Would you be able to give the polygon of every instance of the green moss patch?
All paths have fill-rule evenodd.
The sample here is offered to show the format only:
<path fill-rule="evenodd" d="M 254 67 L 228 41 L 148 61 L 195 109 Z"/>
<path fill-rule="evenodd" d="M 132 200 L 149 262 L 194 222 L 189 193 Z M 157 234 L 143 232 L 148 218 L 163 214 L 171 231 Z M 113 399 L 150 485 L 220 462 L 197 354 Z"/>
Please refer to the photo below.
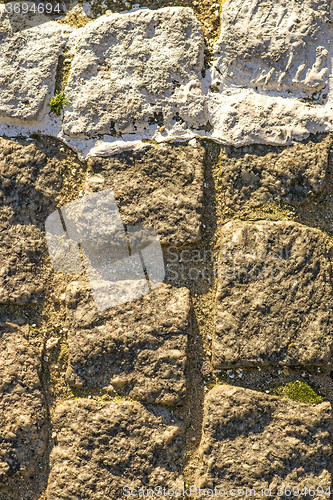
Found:
<path fill-rule="evenodd" d="M 297 380 L 289 382 L 286 386 L 280 386 L 275 389 L 274 392 L 275 395 L 287 398 L 298 402 L 310 404 L 314 405 L 323 402 L 323 397 L 316 392 L 311 386 L 302 381 Z"/>

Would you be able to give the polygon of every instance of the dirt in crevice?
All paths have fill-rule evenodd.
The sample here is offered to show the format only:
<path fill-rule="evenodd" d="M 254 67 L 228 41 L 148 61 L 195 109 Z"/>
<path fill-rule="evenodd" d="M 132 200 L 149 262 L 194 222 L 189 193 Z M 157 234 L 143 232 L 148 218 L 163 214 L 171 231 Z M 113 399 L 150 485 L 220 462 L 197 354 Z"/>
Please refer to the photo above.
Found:
<path fill-rule="evenodd" d="M 74 55 L 69 53 L 69 49 L 65 48 L 62 54 L 59 56 L 58 61 L 56 72 L 55 86 L 55 90 L 54 95 L 64 92 L 68 79 L 70 71 L 71 65 Z"/>
<path fill-rule="evenodd" d="M 164 254 L 166 269 L 166 282 L 176 287 L 185 286 L 190 290 L 192 304 L 191 319 L 191 329 L 188 341 L 186 376 L 187 382 L 187 394 L 185 402 L 181 410 L 186 429 L 185 438 L 185 459 L 184 476 L 185 484 L 189 486 L 193 485 L 197 459 L 197 450 L 201 439 L 204 397 L 206 392 L 217 382 L 211 363 L 211 344 L 214 326 L 215 279 L 216 259 L 216 235 L 217 223 L 215 202 L 216 198 L 215 185 L 212 173 L 212 166 L 216 163 L 220 147 L 211 141 L 201 141 L 205 148 L 204 173 L 204 193 L 202 213 L 202 239 L 199 243 L 180 247 L 175 246 L 164 248 Z"/>

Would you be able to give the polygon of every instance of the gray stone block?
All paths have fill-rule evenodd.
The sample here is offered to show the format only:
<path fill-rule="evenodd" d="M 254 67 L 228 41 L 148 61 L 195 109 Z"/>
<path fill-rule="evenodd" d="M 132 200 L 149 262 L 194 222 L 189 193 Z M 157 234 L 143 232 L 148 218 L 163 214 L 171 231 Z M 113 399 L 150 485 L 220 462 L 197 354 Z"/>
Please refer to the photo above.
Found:
<path fill-rule="evenodd" d="M 5 485 L 9 477 L 17 473 L 27 476 L 35 471 L 38 458 L 44 453 L 47 443 L 46 409 L 39 376 L 41 369 L 41 362 L 39 350 L 32 345 L 25 339 L 20 331 L 5 333 L 0 336 L 0 469 L 0 484 Z"/>
<path fill-rule="evenodd" d="M 169 7 L 155 11 L 143 10 L 130 13 L 123 13 L 101 18 L 91 23 L 84 29 L 73 60 L 67 86 L 65 92 L 72 104 L 72 109 L 65 111 L 63 126 L 64 133 L 70 137 L 91 136 L 98 134 L 117 134 L 145 132 L 151 126 L 159 127 L 178 122 L 197 129 L 206 125 L 208 118 L 205 99 L 200 80 L 204 64 L 204 40 L 201 26 L 190 8 Z"/>
<path fill-rule="evenodd" d="M 253 488 L 259 498 L 288 498 L 287 488 L 291 489 L 292 497 L 298 498 L 297 487 L 300 493 L 306 487 L 308 497 L 316 498 L 329 497 L 326 492 L 331 485 L 331 462 L 332 458 L 331 437 L 331 405 L 327 402 L 313 406 L 271 396 L 247 389 L 222 385 L 214 388 L 205 396 L 203 427 L 203 434 L 199 448 L 200 464 L 197 471 L 196 483 L 198 488 L 223 489 L 229 494 L 232 490 L 244 490 L 238 497 L 254 497 Z M 312 493 L 308 494 L 310 486 L 315 489 Z M 266 495 L 262 494 L 261 489 L 267 490 Z"/>
<path fill-rule="evenodd" d="M 157 486 L 173 488 L 182 487 L 184 483 L 181 473 L 183 436 L 183 424 L 166 410 L 155 408 L 146 408 L 138 403 L 127 401 L 115 401 L 103 403 L 92 400 L 81 399 L 74 401 L 69 401 L 57 407 L 53 420 L 54 430 L 56 434 L 56 445 L 53 449 L 50 458 L 51 468 L 47 492 L 47 500 L 74 499 L 88 498 L 94 500 L 105 498 L 116 500 L 124 497 L 124 490 L 153 488 Z M 163 494 L 158 498 L 167 498 Z"/>
<path fill-rule="evenodd" d="M 109 392 L 131 397 L 145 402 L 173 406 L 183 402 L 186 392 L 185 372 L 187 341 L 190 328 L 190 299 L 189 292 L 186 288 L 176 289 L 163 284 L 149 294 L 132 302 L 99 313 L 93 300 L 89 285 L 83 282 L 73 282 L 67 289 L 67 304 L 69 359 L 67 373 L 67 380 L 73 386 L 79 388 L 106 388 Z"/>
<path fill-rule="evenodd" d="M 332 334 L 331 330 L 333 305 L 332 298 L 331 265 L 327 253 L 324 239 L 320 231 L 292 222 L 272 222 L 260 221 L 255 223 L 243 222 L 231 222 L 223 226 L 218 265 L 218 278 L 216 328 L 213 340 L 213 363 L 215 367 L 287 364 L 291 365 L 322 364 L 329 360 L 332 347 Z"/>

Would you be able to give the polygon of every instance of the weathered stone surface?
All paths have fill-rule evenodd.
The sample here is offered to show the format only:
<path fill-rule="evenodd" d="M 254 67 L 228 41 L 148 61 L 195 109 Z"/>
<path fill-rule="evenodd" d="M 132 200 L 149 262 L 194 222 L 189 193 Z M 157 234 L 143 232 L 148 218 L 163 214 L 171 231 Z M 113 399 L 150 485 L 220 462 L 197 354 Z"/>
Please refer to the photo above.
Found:
<path fill-rule="evenodd" d="M 209 96 L 210 122 L 214 128 L 212 136 L 235 145 L 254 143 L 289 144 L 294 140 L 301 140 L 313 133 L 332 129 L 332 96 L 329 88 L 330 48 L 331 31 L 330 18 L 330 2 L 326 0 L 312 0 L 288 2 L 284 0 L 261 2 L 249 0 L 227 0 L 223 5 L 221 17 L 221 35 L 214 49 L 215 55 L 214 68 L 212 72 L 212 92 Z"/>
<path fill-rule="evenodd" d="M 215 47 L 215 53 L 222 86 L 250 87 L 265 93 L 276 92 L 285 97 L 318 97 L 327 92 L 329 72 L 329 62 L 330 2 L 326 0 L 310 0 L 290 2 L 283 0 L 275 1 L 271 0 L 265 3 L 252 2 L 252 0 L 228 0 L 222 8 L 222 28 L 219 40 Z"/>
<path fill-rule="evenodd" d="M 55 209 L 57 197 L 62 188 L 64 167 L 61 155 L 55 145 L 37 140 L 33 142 L 21 139 L 15 141 L 0 138 L 0 303 L 11 303 L 22 304 L 40 299 L 46 282 L 46 271 L 42 269 L 47 253 L 45 238 L 45 221 L 48 215 Z"/>
<path fill-rule="evenodd" d="M 38 350 L 34 347 L 23 337 L 21 332 L 17 331 L 10 333 L 5 333 L 0 338 L 0 419 L 1 423 L 0 430 L 0 484 L 5 484 L 8 477 L 18 472 L 22 474 L 31 474 L 35 468 L 37 459 L 45 451 L 47 438 L 45 421 L 46 417 L 45 406 L 39 376 L 41 369 L 41 364 Z"/>
<path fill-rule="evenodd" d="M 11 226 L 0 232 L 0 304 L 25 304 L 29 302 L 35 302 L 41 299 L 43 294 L 46 278 L 42 273 L 42 261 L 47 255 L 45 237 L 41 230 L 32 225 L 21 225 L 17 224 Z"/>
<path fill-rule="evenodd" d="M 124 497 L 123 488 L 144 488 L 160 486 L 174 488 L 184 486 L 180 471 L 182 458 L 183 428 L 182 423 L 166 410 L 146 408 L 139 404 L 126 401 L 114 401 L 104 404 L 91 400 L 83 399 L 64 403 L 56 408 L 54 419 L 54 428 L 57 435 L 57 444 L 50 456 L 51 470 L 49 478 L 47 499 L 51 500 L 88 498 L 92 500 L 105 498 L 117 500 Z M 163 494 L 160 498 L 166 498 Z"/>
<path fill-rule="evenodd" d="M 185 371 L 187 339 L 190 327 L 190 302 L 189 291 L 185 288 L 173 289 L 169 286 L 162 285 L 148 295 L 134 301 L 103 312 L 98 312 L 92 297 L 89 285 L 83 282 L 73 282 L 67 289 L 67 303 L 69 359 L 67 377 L 69 383 L 77 388 L 104 387 L 110 391 L 146 402 L 167 405 L 177 405 L 183 401 L 186 391 Z"/>
<path fill-rule="evenodd" d="M 310 0 L 287 3 L 283 0 L 252 4 L 252 0 L 226 1 L 223 7 L 221 37 L 216 45 L 212 70 L 207 71 L 204 64 L 204 40 L 201 25 L 190 8 L 168 7 L 156 10 L 147 9 L 103 15 L 85 25 L 88 18 L 82 14 L 87 5 L 69 13 L 63 23 L 82 23 L 80 28 L 54 22 L 42 15 L 5 14 L 5 6 L 0 4 L 0 92 L 0 133 L 8 135 L 39 133 L 60 137 L 84 156 L 103 150 L 106 155 L 141 146 L 142 139 L 153 139 L 163 143 L 176 138 L 194 138 L 194 133 L 227 144 L 239 146 L 251 143 L 290 144 L 295 140 L 301 141 L 313 133 L 333 131 L 333 95 L 329 72 L 331 28 L 329 0 Z M 65 106 L 63 120 L 48 113 L 47 103 L 54 92 L 57 68 L 57 87 L 60 81 L 65 84 L 72 55 L 73 59 L 65 92 L 73 106 Z M 214 24 L 219 11 L 212 12 L 202 2 L 194 9 Z M 61 69 L 62 51 L 67 53 L 66 65 Z M 113 2 L 112 9 L 118 8 Z"/>
<path fill-rule="evenodd" d="M 314 498 L 320 498 L 316 488 L 321 487 L 326 491 L 331 484 L 331 405 L 327 402 L 314 406 L 307 405 L 246 389 L 224 385 L 216 387 L 208 393 L 205 399 L 203 430 L 203 434 L 199 450 L 201 465 L 197 474 L 197 485 L 203 488 L 225 489 L 228 493 L 232 488 L 255 489 L 256 495 L 261 497 L 261 489 L 271 489 L 271 494 L 265 496 L 272 498 L 288 498 L 277 488 L 299 487 L 300 491 L 306 486 L 308 491 L 311 485 L 315 488 Z"/>
<path fill-rule="evenodd" d="M 217 368 L 233 365 L 262 365 L 283 363 L 292 365 L 307 364 L 320 364 L 328 361 L 331 353 L 332 343 L 331 327 L 333 306 L 332 299 L 331 266 L 321 232 L 293 222 L 261 222 L 252 223 L 244 222 L 233 222 L 226 224 L 223 228 L 218 268 L 217 312 L 216 329 L 213 340 L 213 363 Z"/>
<path fill-rule="evenodd" d="M 86 193 L 112 188 L 115 196 L 122 220 L 124 224 L 134 225 L 141 222 L 148 227 L 153 227 L 159 234 L 161 243 L 180 244 L 196 242 L 201 238 L 201 215 L 203 199 L 204 167 L 204 148 L 197 143 L 197 147 L 193 148 L 188 146 L 160 146 L 150 148 L 144 152 L 126 153 L 110 158 L 89 158 L 88 179 L 84 188 Z"/>
<path fill-rule="evenodd" d="M 219 182 L 224 192 L 224 203 L 235 210 L 240 209 L 245 203 L 249 206 L 255 207 L 266 203 L 273 202 L 294 204 L 303 201 L 320 190 L 324 184 L 328 166 L 329 154 L 332 143 L 332 136 L 322 137 L 314 136 L 304 143 L 296 143 L 292 146 L 286 148 L 261 145 L 245 146 L 241 148 L 227 147 L 222 147 L 220 158 Z"/>
<path fill-rule="evenodd" d="M 178 122 L 181 127 L 202 128 L 207 124 L 208 119 L 205 100 L 200 81 L 204 63 L 204 40 L 201 26 L 195 17 L 192 10 L 187 8 L 172 7 L 154 11 L 146 10 L 103 17 L 86 26 L 80 35 L 81 39 L 73 60 L 67 87 L 65 91 L 72 104 L 72 109 L 65 111 L 63 127 L 64 133 L 72 137 L 87 135 L 106 134 L 110 135 L 143 132 L 153 125 L 157 128 L 166 125 L 174 125 Z"/>
<path fill-rule="evenodd" d="M 6 13 L 6 7 L 9 13 L 10 5 L 14 8 L 15 3 L 0 6 L 0 116 L 7 118 L 14 118 L 22 121 L 38 119 L 48 97 L 51 97 L 54 91 L 56 70 L 58 58 L 61 53 L 66 41 L 65 27 L 55 22 L 50 22 L 49 17 L 31 14 Z M 27 3 L 30 8 L 32 2 Z"/>
<path fill-rule="evenodd" d="M 43 148 L 35 142 L 15 141 L 0 138 L 0 216 L 8 225 L 13 223 L 30 224 L 37 224 L 43 230 L 46 217 L 55 207 L 55 200 L 61 188 L 62 183 L 61 164 L 57 158 L 58 152 L 55 147 Z M 12 216 L 8 217 L 10 212 Z"/>

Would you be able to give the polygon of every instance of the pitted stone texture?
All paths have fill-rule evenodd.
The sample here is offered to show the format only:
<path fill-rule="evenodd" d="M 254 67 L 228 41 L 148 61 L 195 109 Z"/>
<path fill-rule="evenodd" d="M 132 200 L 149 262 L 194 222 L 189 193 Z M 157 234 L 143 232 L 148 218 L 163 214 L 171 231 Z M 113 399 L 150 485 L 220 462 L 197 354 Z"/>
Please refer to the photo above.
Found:
<path fill-rule="evenodd" d="M 57 151 L 55 147 L 43 148 L 35 142 L 15 141 L 0 138 L 0 218 L 4 226 L 16 223 L 26 224 L 33 223 L 44 229 L 44 223 L 47 216 L 55 207 L 57 196 L 62 186 L 61 163 L 57 158 Z"/>
<path fill-rule="evenodd" d="M 46 273 L 42 266 L 43 260 L 47 255 L 45 237 L 41 230 L 32 225 L 13 225 L 0 232 L 0 304 L 17 304 L 21 305 L 30 302 L 36 302 L 42 299 L 44 289 L 46 280 Z"/>
<path fill-rule="evenodd" d="M 252 143 L 281 144 L 290 144 L 295 140 L 300 141 L 306 139 L 310 133 L 332 131 L 332 91 L 329 81 L 330 56 L 329 52 L 332 35 L 329 0 L 309 0 L 303 1 L 269 0 L 263 3 L 256 0 L 226 0 L 221 11 L 221 31 L 220 38 L 214 49 L 215 60 L 213 64 L 211 92 L 208 97 L 212 137 L 236 146 Z"/>
<path fill-rule="evenodd" d="M 331 461 L 332 457 L 331 440 L 331 405 L 326 402 L 316 406 L 311 406 L 237 387 L 219 386 L 209 392 L 205 398 L 204 411 L 203 434 L 199 449 L 201 464 L 197 473 L 197 485 L 203 488 L 215 488 L 229 491 L 234 488 L 255 489 L 257 495 L 261 493 L 261 489 L 271 489 L 271 495 L 267 494 L 270 498 L 285 498 L 278 495 L 278 487 L 287 488 L 299 487 L 300 491 L 305 487 L 323 487 L 325 492 L 331 484 Z"/>
<path fill-rule="evenodd" d="M 15 141 L 0 138 L 0 304 L 24 304 L 41 300 L 47 279 L 47 270 L 44 264 L 47 254 L 45 235 L 45 221 L 48 215 L 55 209 L 57 196 L 61 190 L 66 163 L 56 146 L 51 142 L 38 140 L 32 141 L 21 139 Z"/>
<path fill-rule="evenodd" d="M 321 232 L 292 222 L 263 222 L 254 223 L 242 222 L 233 222 L 226 224 L 223 228 L 218 266 L 218 281 L 216 329 L 213 340 L 213 363 L 215 367 L 287 364 L 291 365 L 308 364 L 321 364 L 328 361 L 332 347 L 332 336 L 331 329 L 333 305 L 331 275 L 331 266 L 327 254 L 324 240 Z"/>
<path fill-rule="evenodd" d="M 254 207 L 273 202 L 294 204 L 305 200 L 322 189 L 324 185 L 328 167 L 329 153 L 332 146 L 332 136 L 322 137 L 314 136 L 304 143 L 296 143 L 292 146 L 286 148 L 261 145 L 245 146 L 241 148 L 227 147 L 222 147 L 220 158 L 219 182 L 224 194 L 224 202 L 227 207 L 237 210 L 245 205 Z"/>
<path fill-rule="evenodd" d="M 126 401 L 113 401 L 105 404 L 92 400 L 83 399 L 64 403 L 56 408 L 54 419 L 54 429 L 57 434 L 57 444 L 53 450 L 50 459 L 51 469 L 47 492 L 48 500 L 72 499 L 77 500 L 84 498 L 94 500 L 107 498 L 111 500 L 118 500 L 124 496 L 124 487 L 139 489 L 160 486 L 168 488 L 182 488 L 183 484 L 181 473 L 183 438 L 183 424 L 168 411 L 155 408 L 146 408 L 138 403 Z M 163 494 L 159 498 L 167 498 Z"/>
<path fill-rule="evenodd" d="M 55 22 L 51 22 L 47 16 L 23 14 L 6 14 L 4 4 L 0 11 L 0 116 L 6 118 L 14 118 L 23 122 L 39 118 L 47 99 L 51 97 L 54 91 L 56 69 L 59 56 L 62 52 L 68 37 L 65 33 L 65 27 Z M 10 5 L 14 8 L 15 3 L 7 5 L 8 12 Z M 72 28 L 66 27 L 67 33 Z M 33 2 L 28 2 L 29 8 Z"/>
<path fill-rule="evenodd" d="M 5 333 L 0 338 L 0 419 L 1 423 L 0 430 L 0 485 L 6 483 L 8 477 L 16 473 L 25 474 L 31 474 L 34 470 L 37 460 L 45 450 L 47 441 L 46 424 L 46 411 L 39 376 L 41 369 L 41 363 L 38 350 L 25 339 L 20 331 Z"/>
<path fill-rule="evenodd" d="M 65 92 L 72 104 L 72 109 L 64 111 L 64 133 L 72 137 L 86 135 L 126 133 L 142 132 L 151 125 L 160 126 L 185 122 L 187 128 L 203 128 L 208 122 L 205 99 L 201 86 L 200 79 L 204 64 L 204 40 L 201 26 L 190 8 L 166 8 L 155 11 L 145 10 L 122 14 L 116 14 L 101 18 L 88 25 L 84 30 L 71 66 L 70 76 Z"/>
<path fill-rule="evenodd" d="M 153 227 L 158 233 L 162 244 L 173 244 L 180 245 L 201 240 L 201 215 L 203 199 L 204 169 L 205 149 L 197 142 L 197 147 L 193 148 L 188 146 L 160 146 L 150 148 L 144 152 L 123 153 L 117 157 L 107 158 L 89 158 L 88 179 L 84 188 L 86 194 L 105 189 L 112 188 L 115 196 L 122 220 L 124 224 L 133 225 L 141 222 L 148 227 Z"/>
<path fill-rule="evenodd" d="M 228 90 L 221 94 L 215 93 L 210 94 L 210 122 L 213 128 L 211 137 L 223 143 L 238 146 L 253 144 L 290 145 L 295 141 L 302 141 L 308 138 L 310 134 L 333 132 L 332 117 L 332 103 L 322 106 L 312 106 L 305 102 L 295 99 L 269 96 L 256 92 L 251 89 L 232 90 Z"/>
<path fill-rule="evenodd" d="M 186 392 L 185 366 L 186 360 L 187 338 L 190 328 L 190 302 L 189 291 L 185 288 L 173 289 L 169 286 L 162 285 L 148 295 L 134 301 L 103 312 L 97 312 L 88 284 L 83 282 L 73 282 L 67 289 L 67 302 L 69 361 L 66 375 L 69 383 L 78 388 L 107 388 L 108 392 L 128 396 L 145 402 L 172 406 L 180 404 L 184 399 Z"/>
<path fill-rule="evenodd" d="M 249 87 L 269 94 L 300 98 L 319 97 L 328 92 L 330 34 L 330 2 L 326 0 L 308 0 L 302 1 L 270 0 L 263 2 L 248 0 L 229 0 L 223 5 L 221 23 L 222 27 L 219 41 L 215 47 L 216 65 L 220 74 L 221 88 L 238 87 Z"/>

